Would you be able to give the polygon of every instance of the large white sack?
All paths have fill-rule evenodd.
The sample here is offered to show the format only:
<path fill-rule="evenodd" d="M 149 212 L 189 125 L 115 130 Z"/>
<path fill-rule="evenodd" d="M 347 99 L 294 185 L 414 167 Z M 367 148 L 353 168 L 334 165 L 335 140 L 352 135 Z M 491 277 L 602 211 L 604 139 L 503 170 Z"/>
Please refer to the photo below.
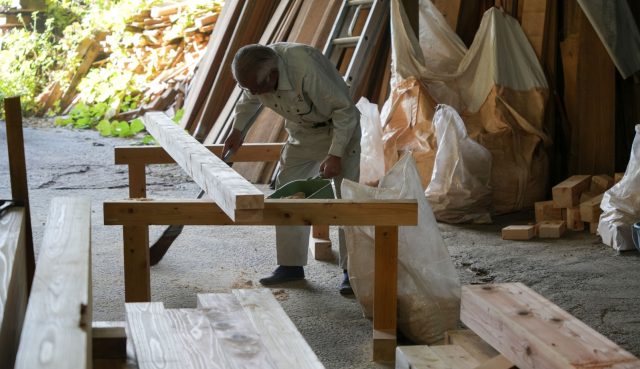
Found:
<path fill-rule="evenodd" d="M 382 128 L 377 104 L 370 103 L 365 97 L 361 97 L 356 106 L 361 113 L 360 124 L 362 132 L 361 140 L 360 183 L 371 183 L 379 180 L 385 173 L 384 154 L 382 140 Z"/>
<path fill-rule="evenodd" d="M 433 120 L 437 141 L 437 148 L 434 167 L 431 180 L 425 192 L 436 218 L 440 221 L 451 223 L 491 223 L 491 208 L 492 196 L 490 183 L 492 157 L 488 150 L 468 136 L 464 123 L 458 113 L 452 107 L 438 104 Z"/>
<path fill-rule="evenodd" d="M 633 143 L 629 162 L 623 178 L 611 188 L 605 192 L 600 206 L 603 211 L 600 217 L 598 227 L 598 232 L 601 236 L 604 243 L 619 251 L 634 250 L 634 244 L 632 238 L 632 225 L 640 220 L 640 125 L 635 125 L 636 134 Z"/>
<path fill-rule="evenodd" d="M 460 285 L 458 275 L 439 230 L 433 213 L 423 194 L 421 183 L 411 155 L 404 155 L 389 172 L 381 179 L 378 189 L 343 179 L 341 190 L 343 199 L 363 200 L 382 199 L 418 199 L 418 226 L 399 226 L 398 239 L 398 328 L 409 338 L 417 343 L 431 344 L 442 339 L 445 331 L 456 328 L 459 319 Z M 374 252 L 374 227 L 345 227 L 345 236 L 349 256 L 348 265 L 351 284 L 366 317 L 371 317 L 373 312 Z"/>

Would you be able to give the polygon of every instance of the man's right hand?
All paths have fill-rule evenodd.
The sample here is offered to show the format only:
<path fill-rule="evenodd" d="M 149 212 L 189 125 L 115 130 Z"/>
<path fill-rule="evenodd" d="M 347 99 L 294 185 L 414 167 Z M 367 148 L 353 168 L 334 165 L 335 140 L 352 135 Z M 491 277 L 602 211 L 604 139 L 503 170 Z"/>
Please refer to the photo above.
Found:
<path fill-rule="evenodd" d="M 232 130 L 225 140 L 223 149 L 221 157 L 224 158 L 228 151 L 236 152 L 243 142 L 242 134 L 240 130 L 232 129 Z"/>

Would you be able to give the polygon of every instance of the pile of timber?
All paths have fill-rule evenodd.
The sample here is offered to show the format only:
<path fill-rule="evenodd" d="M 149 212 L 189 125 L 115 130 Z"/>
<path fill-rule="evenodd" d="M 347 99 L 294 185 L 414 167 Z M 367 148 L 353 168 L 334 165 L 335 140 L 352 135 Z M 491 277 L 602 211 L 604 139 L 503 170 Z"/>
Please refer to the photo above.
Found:
<path fill-rule="evenodd" d="M 182 107 L 188 83 L 206 48 L 220 11 L 220 6 L 212 1 L 211 6 L 196 13 L 193 26 L 183 29 L 177 21 L 183 18 L 189 2 L 182 2 L 152 8 L 138 13 L 131 17 L 126 25 L 126 30 L 132 33 L 131 42 L 127 49 L 128 58 L 121 67 L 136 74 L 145 75 L 149 81 L 141 92 L 144 105 L 134 111 L 122 112 L 118 109 L 115 119 L 130 120 L 149 110 L 166 110 L 171 108 L 175 111 Z M 52 83 L 38 98 L 40 115 L 46 113 L 58 101 L 62 113 L 68 112 L 81 97 L 78 93 L 77 86 L 91 68 L 99 68 L 111 62 L 110 56 L 112 51 L 106 33 L 97 32 L 92 36 L 81 41 L 75 51 L 75 58 L 80 61 L 77 68 L 71 72 L 70 82 L 64 86 L 58 81 Z"/>
<path fill-rule="evenodd" d="M 596 234 L 600 215 L 602 211 L 600 207 L 604 193 L 622 178 L 623 173 L 616 173 L 614 178 L 608 175 L 574 175 L 556 185 L 552 189 L 552 200 L 535 202 L 535 224 L 521 225 L 511 225 L 502 229 L 502 238 L 506 240 L 528 240 L 535 237 L 546 238 L 560 238 L 567 230 L 582 231 L 588 228 L 591 234 Z"/>

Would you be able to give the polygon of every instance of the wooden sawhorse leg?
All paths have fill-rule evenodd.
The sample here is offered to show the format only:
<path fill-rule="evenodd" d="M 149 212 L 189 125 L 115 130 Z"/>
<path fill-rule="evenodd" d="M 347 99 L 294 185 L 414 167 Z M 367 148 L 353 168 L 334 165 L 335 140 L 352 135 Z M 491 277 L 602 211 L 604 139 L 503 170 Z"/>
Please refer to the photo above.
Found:
<path fill-rule="evenodd" d="M 395 350 L 397 342 L 396 334 L 397 324 L 397 276 L 398 254 L 398 226 L 375 226 L 375 260 L 373 318 L 373 361 L 380 361 L 389 362 L 395 360 Z"/>
<path fill-rule="evenodd" d="M 151 302 L 150 279 L 149 238 L 149 226 L 143 225 L 129 226 L 123 226 L 125 295 L 125 302 Z M 146 198 L 146 189 L 145 164 L 129 164 L 129 196 L 132 198 Z"/>

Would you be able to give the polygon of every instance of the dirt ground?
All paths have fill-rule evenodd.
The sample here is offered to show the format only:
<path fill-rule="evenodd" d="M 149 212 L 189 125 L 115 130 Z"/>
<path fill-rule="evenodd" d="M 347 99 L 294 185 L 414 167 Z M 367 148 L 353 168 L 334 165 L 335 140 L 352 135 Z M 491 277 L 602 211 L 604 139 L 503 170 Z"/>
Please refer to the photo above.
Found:
<path fill-rule="evenodd" d="M 563 238 L 554 240 L 505 241 L 500 238 L 500 228 L 512 224 L 525 224 L 533 220 L 533 212 L 522 212 L 494 218 L 492 225 L 438 225 L 463 284 L 476 283 L 522 282 L 634 354 L 640 356 L 640 280 L 639 276 L 640 252 L 618 253 L 602 244 L 598 236 L 583 232 L 568 232 Z M 36 251 L 40 243 L 50 199 L 56 196 L 81 195 L 92 199 L 92 229 L 94 320 L 124 320 L 122 227 L 103 225 L 102 201 L 127 198 L 127 168 L 114 165 L 114 147 L 130 145 L 134 140 L 104 138 L 94 131 L 80 131 L 51 127 L 51 121 L 28 121 L 24 132 L 33 227 Z M 258 279 L 275 268 L 275 235 L 272 227 L 186 227 L 160 264 L 152 268 L 152 300 L 163 302 L 167 308 L 195 308 L 197 293 L 226 292 L 233 288 L 256 288 Z M 277 287 L 272 291 L 326 368 L 356 368 L 393 367 L 371 363 L 371 322 L 364 318 L 356 299 L 340 297 L 337 290 L 341 274 L 336 262 L 320 262 L 310 259 L 306 270 L 307 280 Z M 200 189 L 176 166 L 152 166 L 147 169 L 148 197 L 194 199 Z M 5 127 L 4 123 L 0 127 L 0 198 L 10 198 Z M 155 240 L 164 227 L 152 227 L 150 240 Z M 337 233 L 333 228 L 334 254 L 337 254 Z"/>

